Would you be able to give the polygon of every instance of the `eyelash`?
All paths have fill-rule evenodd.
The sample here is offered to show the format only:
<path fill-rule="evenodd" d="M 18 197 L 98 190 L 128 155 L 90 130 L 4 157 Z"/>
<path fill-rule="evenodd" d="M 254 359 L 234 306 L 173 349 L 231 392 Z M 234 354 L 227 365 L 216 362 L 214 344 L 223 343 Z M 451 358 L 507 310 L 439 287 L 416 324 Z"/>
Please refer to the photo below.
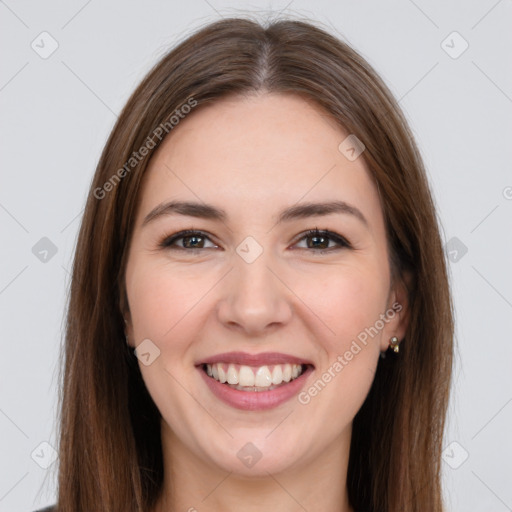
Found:
<path fill-rule="evenodd" d="M 295 243 L 297 243 L 308 237 L 319 237 L 326 238 L 338 244 L 338 247 L 331 247 L 326 249 L 300 248 L 322 254 L 345 248 L 350 249 L 352 247 L 348 240 L 336 233 L 328 230 L 319 230 L 316 228 L 305 232 Z M 202 251 L 210 248 L 190 248 L 180 247 L 173 245 L 178 240 L 192 236 L 196 236 L 207 239 L 214 243 L 206 233 L 198 230 L 188 229 L 163 238 L 159 244 L 159 248 L 163 249 L 178 250 L 190 252 L 194 253 Z"/>

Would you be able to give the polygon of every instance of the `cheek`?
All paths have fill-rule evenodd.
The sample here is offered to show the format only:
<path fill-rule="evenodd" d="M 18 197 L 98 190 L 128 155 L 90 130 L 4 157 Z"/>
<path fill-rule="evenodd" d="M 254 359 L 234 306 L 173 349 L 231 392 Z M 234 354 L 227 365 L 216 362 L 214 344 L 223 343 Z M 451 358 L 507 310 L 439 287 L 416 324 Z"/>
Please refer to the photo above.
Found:
<path fill-rule="evenodd" d="M 208 292 L 212 285 L 207 274 L 202 273 L 201 278 L 194 278 L 193 273 L 183 273 L 162 263 L 153 265 L 149 264 L 135 266 L 127 286 L 130 308 L 135 331 L 134 332 L 137 341 L 146 338 L 162 341 L 172 335 L 172 331 L 178 332 L 189 316 L 193 316 L 193 309 Z M 196 272 L 196 277 L 201 273 Z M 175 340 L 178 345 L 179 340 Z"/>
<path fill-rule="evenodd" d="M 149 392 L 160 411 L 179 417 L 185 417 L 190 405 L 190 398 L 179 383 L 187 381 L 196 371 L 188 351 L 199 328 L 197 318 L 198 304 L 212 286 L 204 274 L 201 280 L 197 280 L 166 263 L 159 262 L 155 263 L 141 258 L 139 262 L 134 258 L 133 265 L 127 273 L 127 289 L 136 345 L 148 338 L 155 343 L 161 352 L 151 365 L 138 364 Z"/>
<path fill-rule="evenodd" d="M 380 314 L 384 312 L 388 288 L 388 282 L 384 270 L 366 264 L 325 269 L 324 276 L 316 275 L 314 279 L 301 279 L 297 294 L 312 311 L 324 327 L 325 335 L 321 338 L 328 344 L 326 348 L 329 353 L 341 351 L 361 334 L 365 332 L 378 321 Z"/>
<path fill-rule="evenodd" d="M 386 275 L 378 266 L 363 265 L 340 268 L 334 273 L 331 269 L 325 279 L 303 282 L 301 291 L 304 301 L 319 319 L 315 340 L 317 346 L 323 354 L 321 367 L 317 369 L 315 378 L 299 397 L 299 403 L 305 406 L 305 410 L 315 411 L 315 416 L 319 418 L 331 418 L 329 424 L 324 426 L 327 435 L 335 436 L 355 415 L 363 403 L 370 389 L 378 362 L 380 333 L 372 330 L 384 311 L 388 291 Z"/>

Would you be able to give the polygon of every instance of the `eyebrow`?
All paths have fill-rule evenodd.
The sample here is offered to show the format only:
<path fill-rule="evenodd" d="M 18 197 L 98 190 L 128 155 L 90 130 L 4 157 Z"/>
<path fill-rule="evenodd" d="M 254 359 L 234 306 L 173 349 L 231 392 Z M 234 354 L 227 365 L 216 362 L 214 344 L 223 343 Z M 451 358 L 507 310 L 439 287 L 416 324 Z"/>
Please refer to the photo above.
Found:
<path fill-rule="evenodd" d="M 303 218 L 315 216 L 324 216 L 336 213 L 347 214 L 356 218 L 368 228 L 368 221 L 359 209 L 343 201 L 339 200 L 337 201 L 315 203 L 303 203 L 289 207 L 281 211 L 278 216 L 277 224 Z M 175 214 L 225 222 L 227 218 L 227 214 L 223 209 L 204 203 L 184 201 L 171 201 L 159 205 L 149 212 L 142 224 L 143 227 L 152 221 L 162 216 L 171 215 Z"/>

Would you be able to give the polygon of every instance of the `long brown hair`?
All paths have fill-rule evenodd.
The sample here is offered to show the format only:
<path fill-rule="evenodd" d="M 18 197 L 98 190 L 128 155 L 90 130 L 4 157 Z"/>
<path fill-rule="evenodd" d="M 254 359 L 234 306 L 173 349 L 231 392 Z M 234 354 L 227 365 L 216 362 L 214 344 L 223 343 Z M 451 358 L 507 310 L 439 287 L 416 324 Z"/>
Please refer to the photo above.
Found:
<path fill-rule="evenodd" d="M 160 414 L 146 390 L 135 357 L 125 342 L 122 310 L 125 298 L 124 271 L 142 179 L 150 159 L 162 141 L 153 135 L 159 126 L 172 127 L 168 119 L 183 105 L 195 102 L 195 109 L 229 95 L 271 92 L 298 94 L 315 102 L 342 127 L 359 138 L 367 148 L 363 154 L 381 195 L 394 276 L 409 274 L 409 326 L 398 355 L 392 353 L 380 360 L 370 393 L 354 420 L 347 483 L 350 502 L 356 510 L 380 512 L 439 512 L 443 511 L 440 469 L 442 444 L 451 377 L 453 345 L 453 314 L 445 260 L 436 214 L 421 158 L 406 121 L 391 93 L 370 65 L 349 46 L 311 23 L 282 19 L 264 26 L 247 19 L 225 19 L 202 28 L 163 57 L 150 71 L 127 102 L 103 150 L 88 197 L 77 244 L 71 280 L 62 380 L 58 497 L 58 512 L 146 512 L 154 505 L 164 479 L 160 434 Z M 150 138 L 153 146 L 142 156 L 140 150 Z"/>

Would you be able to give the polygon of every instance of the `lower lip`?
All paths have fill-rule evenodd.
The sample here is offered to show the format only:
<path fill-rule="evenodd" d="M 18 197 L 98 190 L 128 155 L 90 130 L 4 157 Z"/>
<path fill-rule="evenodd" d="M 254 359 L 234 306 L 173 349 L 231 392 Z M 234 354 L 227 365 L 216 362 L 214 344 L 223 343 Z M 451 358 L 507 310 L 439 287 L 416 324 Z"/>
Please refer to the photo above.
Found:
<path fill-rule="evenodd" d="M 215 396 L 227 404 L 235 408 L 245 410 L 264 410 L 276 407 L 297 395 L 304 386 L 306 380 L 313 370 L 312 366 L 307 366 L 305 371 L 297 378 L 283 385 L 268 391 L 243 391 L 235 389 L 208 376 L 200 365 L 198 369 L 209 388 Z"/>

